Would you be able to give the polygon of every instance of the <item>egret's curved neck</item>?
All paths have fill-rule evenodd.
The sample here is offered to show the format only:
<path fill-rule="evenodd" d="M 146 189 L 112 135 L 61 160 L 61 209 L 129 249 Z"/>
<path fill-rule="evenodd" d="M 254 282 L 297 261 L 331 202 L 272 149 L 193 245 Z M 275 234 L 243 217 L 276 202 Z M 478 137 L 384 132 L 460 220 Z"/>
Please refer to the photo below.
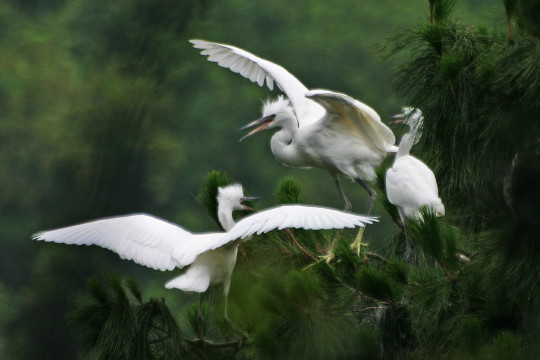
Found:
<path fill-rule="evenodd" d="M 236 223 L 235 222 L 233 218 L 233 207 L 229 204 L 219 204 L 218 207 L 218 218 L 220 223 L 226 232 L 233 228 Z"/>
<path fill-rule="evenodd" d="M 286 121 L 283 121 L 281 125 L 281 130 L 276 133 L 271 139 L 271 148 L 274 155 L 280 162 L 287 164 L 295 161 L 296 153 L 294 149 L 294 139 L 298 131 L 298 124 L 296 118 L 292 116 L 286 118 Z"/>

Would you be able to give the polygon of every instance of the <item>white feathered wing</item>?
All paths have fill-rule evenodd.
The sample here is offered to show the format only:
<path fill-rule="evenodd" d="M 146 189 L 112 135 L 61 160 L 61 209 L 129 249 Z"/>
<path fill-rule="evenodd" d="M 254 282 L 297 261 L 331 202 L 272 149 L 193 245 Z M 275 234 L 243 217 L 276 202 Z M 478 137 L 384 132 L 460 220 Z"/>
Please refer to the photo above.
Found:
<path fill-rule="evenodd" d="M 291 228 L 303 228 L 309 230 L 351 228 L 371 223 L 377 219 L 325 208 L 297 205 L 284 205 L 256 213 L 241 220 L 228 232 L 193 234 L 174 224 L 147 214 L 138 214 L 102 219 L 55 230 L 40 232 L 33 236 L 34 240 L 81 245 L 97 245 L 115 252 L 122 258 L 134 261 L 139 264 L 159 270 L 172 270 L 176 267 L 191 265 L 187 271 L 166 284 L 166 288 L 178 288 L 185 291 L 205 292 L 210 284 L 229 280 L 236 260 L 236 246 L 228 243 L 247 238 L 255 234 L 265 233 L 276 229 Z"/>

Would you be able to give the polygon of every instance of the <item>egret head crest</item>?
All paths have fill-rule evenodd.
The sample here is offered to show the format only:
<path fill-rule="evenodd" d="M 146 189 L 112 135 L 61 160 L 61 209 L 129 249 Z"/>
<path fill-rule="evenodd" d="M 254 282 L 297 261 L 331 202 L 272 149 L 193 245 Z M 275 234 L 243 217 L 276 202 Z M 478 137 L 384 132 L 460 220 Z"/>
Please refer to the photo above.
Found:
<path fill-rule="evenodd" d="M 241 184 L 237 183 L 223 187 L 218 188 L 218 194 L 217 199 L 219 204 L 223 204 L 227 203 L 232 204 L 233 207 L 241 205 L 242 199 L 244 197 L 243 193 L 243 189 Z"/>
<path fill-rule="evenodd" d="M 289 100 L 283 95 L 279 95 L 276 100 L 270 100 L 263 102 L 263 106 L 262 111 L 263 117 L 271 115 L 277 115 L 280 113 L 286 113 L 294 116 L 294 110 Z"/>
<path fill-rule="evenodd" d="M 415 129 L 419 128 L 422 124 L 423 120 L 423 115 L 421 110 L 417 108 L 409 107 L 404 107 L 402 108 L 406 121 L 405 119 L 405 124 L 410 125 L 411 129 Z"/>

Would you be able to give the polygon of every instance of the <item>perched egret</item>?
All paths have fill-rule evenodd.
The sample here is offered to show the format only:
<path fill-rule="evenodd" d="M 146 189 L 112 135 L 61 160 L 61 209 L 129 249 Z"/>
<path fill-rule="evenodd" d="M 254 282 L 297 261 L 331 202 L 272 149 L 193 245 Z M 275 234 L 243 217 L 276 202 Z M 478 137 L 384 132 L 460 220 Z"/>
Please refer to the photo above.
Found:
<path fill-rule="evenodd" d="M 393 124 L 401 124 L 408 125 L 410 129 L 410 134 L 414 135 L 414 145 L 420 140 L 424 117 L 422 111 L 419 109 L 411 107 L 402 107 L 402 114 L 397 114 L 391 117 L 394 119 Z"/>
<path fill-rule="evenodd" d="M 295 77 L 284 68 L 267 60 L 258 57 L 246 51 L 233 46 L 200 40 L 190 40 L 194 47 L 202 50 L 201 54 L 207 56 L 209 60 L 240 74 L 262 87 L 265 83 L 271 91 L 275 82 L 287 97 L 280 96 L 274 101 L 264 104 L 261 118 L 246 125 L 241 129 L 256 128 L 244 136 L 241 140 L 263 130 L 275 128 L 281 129 L 271 137 L 271 149 L 276 159 L 285 166 L 304 168 L 321 168 L 329 172 L 345 204 L 345 210 L 350 211 L 352 207 L 341 185 L 339 174 L 343 174 L 359 183 L 368 193 L 368 201 L 366 215 L 370 214 L 376 198 L 376 191 L 368 184 L 376 178 L 375 170 L 382 162 L 389 152 L 396 152 L 395 137 L 393 133 L 381 120 L 378 114 L 367 105 L 344 94 L 326 90 L 309 90 Z M 360 254 L 362 243 L 363 228 L 350 246 Z M 336 244 L 335 240 L 326 256 L 326 261 L 331 261 Z"/>
<path fill-rule="evenodd" d="M 201 54 L 208 56 L 208 60 L 238 73 L 261 86 L 266 84 L 271 91 L 275 82 L 287 97 L 279 96 L 275 101 L 266 103 L 263 107 L 263 117 L 249 124 L 241 129 L 257 127 L 243 138 L 245 138 L 265 129 L 277 128 L 281 129 L 271 138 L 271 148 L 274 155 L 279 162 L 287 166 L 305 168 L 319 168 L 327 170 L 331 175 L 345 204 L 345 209 L 351 211 L 351 205 L 341 185 L 338 174 L 343 174 L 359 183 L 369 193 L 367 216 L 371 212 L 377 193 L 367 184 L 375 178 L 375 168 L 379 166 L 389 152 L 396 152 L 394 133 L 382 122 L 379 116 L 372 108 L 344 94 L 325 90 L 309 90 L 295 77 L 282 67 L 236 47 L 200 40 L 190 40 L 194 47 L 202 50 Z"/>
<path fill-rule="evenodd" d="M 400 142 L 399 149 L 392 167 L 387 170 L 385 179 L 387 196 L 388 200 L 397 207 L 402 222 L 404 226 L 406 241 L 406 258 L 410 260 L 412 256 L 412 251 L 407 231 L 407 219 L 416 218 L 420 216 L 419 210 L 423 206 L 431 207 L 437 216 L 443 216 L 445 212 L 445 208 L 438 194 L 438 188 L 435 176 L 429 167 L 420 160 L 409 154 L 414 142 L 414 136 L 410 134 L 405 134 Z"/>
<path fill-rule="evenodd" d="M 227 314 L 227 299 L 233 270 L 236 262 L 238 245 L 244 240 L 255 234 L 265 233 L 275 229 L 294 228 L 301 228 L 313 230 L 362 227 L 377 220 L 371 218 L 326 208 L 300 205 L 283 205 L 253 214 L 236 223 L 233 218 L 233 210 L 253 210 L 242 203 L 250 198 L 244 197 L 242 186 L 237 183 L 219 189 L 217 198 L 218 204 L 218 218 L 225 232 L 219 232 L 194 234 L 174 224 L 147 214 L 137 214 L 103 219 L 54 230 L 40 232 L 34 235 L 32 239 L 61 243 L 81 245 L 97 245 L 116 252 L 120 257 L 157 270 L 172 270 L 190 265 L 186 271 L 165 284 L 165 288 L 176 288 L 184 291 L 205 292 L 211 284 L 223 283 L 224 299 L 224 317 L 232 325 Z"/>

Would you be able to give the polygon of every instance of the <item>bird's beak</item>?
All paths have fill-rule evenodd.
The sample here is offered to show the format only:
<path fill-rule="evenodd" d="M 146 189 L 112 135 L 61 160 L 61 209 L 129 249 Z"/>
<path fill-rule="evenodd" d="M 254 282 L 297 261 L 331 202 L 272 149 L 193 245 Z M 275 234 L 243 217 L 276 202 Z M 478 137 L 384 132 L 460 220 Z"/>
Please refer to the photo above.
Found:
<path fill-rule="evenodd" d="M 395 125 L 403 124 L 405 121 L 405 114 L 397 114 L 390 117 L 394 120 L 390 122 L 390 124 Z"/>
<path fill-rule="evenodd" d="M 243 197 L 241 200 L 242 202 L 247 201 L 254 201 L 259 200 L 262 198 L 257 196 L 256 196 L 253 196 L 249 197 Z M 242 204 L 244 210 L 252 212 L 256 212 L 256 210 L 246 205 Z"/>
<path fill-rule="evenodd" d="M 258 126 L 239 140 L 240 141 L 241 141 L 250 136 L 254 134 L 263 130 L 267 129 L 269 125 L 273 122 L 275 118 L 275 114 L 273 114 L 256 120 L 246 125 L 238 130 L 239 131 L 245 130 L 253 127 Z"/>

